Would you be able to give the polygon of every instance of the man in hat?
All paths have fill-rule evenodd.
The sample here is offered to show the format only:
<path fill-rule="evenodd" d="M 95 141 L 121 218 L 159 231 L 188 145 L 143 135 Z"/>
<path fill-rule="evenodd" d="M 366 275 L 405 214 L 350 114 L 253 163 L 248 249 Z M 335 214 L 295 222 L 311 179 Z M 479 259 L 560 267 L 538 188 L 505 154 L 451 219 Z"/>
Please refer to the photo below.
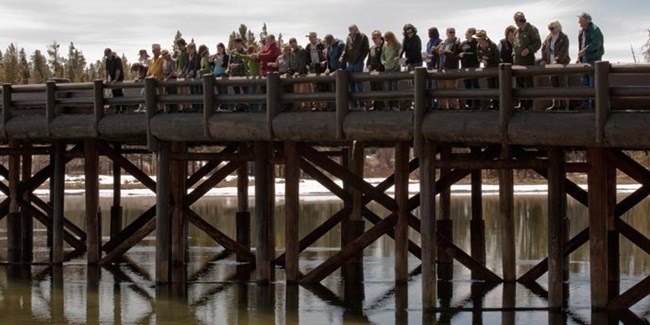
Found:
<path fill-rule="evenodd" d="M 163 75 L 162 66 L 164 61 L 161 57 L 161 48 L 160 44 L 154 43 L 152 46 L 152 52 L 154 56 L 150 63 L 147 77 L 152 77 L 159 80 L 162 79 L 162 73 Z"/>
<path fill-rule="evenodd" d="M 599 28 L 592 22 L 592 18 L 590 14 L 584 12 L 577 17 L 579 18 L 578 22 L 581 28 L 579 35 L 579 42 L 578 63 L 582 63 L 591 65 L 597 61 L 601 60 L 604 53 L 603 36 Z M 593 75 L 583 75 L 582 82 L 583 86 L 592 87 L 594 84 Z M 581 108 L 591 108 L 591 100 L 584 100 Z"/>
<path fill-rule="evenodd" d="M 535 64 L 535 54 L 541 47 L 542 42 L 537 28 L 529 23 L 527 21 L 523 12 L 516 12 L 513 17 L 517 28 L 515 32 L 513 44 L 513 64 L 518 65 L 531 66 Z M 523 88 L 533 86 L 533 77 L 517 77 L 516 79 L 517 87 Z M 523 109 L 527 109 L 532 108 L 532 100 L 521 100 L 520 105 L 516 108 Z"/>
<path fill-rule="evenodd" d="M 475 27 L 471 27 L 466 30 L 465 39 L 460 45 L 460 52 L 458 56 L 461 62 L 461 67 L 464 69 L 477 69 L 480 65 L 477 48 L 478 44 L 477 41 L 474 37 L 476 33 Z M 479 80 L 475 78 L 463 79 L 463 82 L 465 89 L 480 89 Z M 467 109 L 480 109 L 480 99 L 467 99 L 464 106 Z"/>
<path fill-rule="evenodd" d="M 339 60 L 347 63 L 346 70 L 353 73 L 363 72 L 366 58 L 369 52 L 369 39 L 365 34 L 360 32 L 357 25 L 351 25 L 349 28 L 349 34 L 346 40 L 346 44 L 343 52 Z M 352 82 L 350 85 L 350 92 L 363 92 L 363 84 L 360 82 Z M 359 101 L 353 101 L 351 104 L 353 108 L 360 108 L 363 104 Z"/>
<path fill-rule="evenodd" d="M 499 49 L 497 45 L 489 39 L 485 30 L 478 30 L 474 36 L 478 42 L 477 51 L 478 49 L 478 58 L 483 64 L 484 68 L 496 68 L 501 62 L 501 57 Z M 493 89 L 498 88 L 498 82 L 497 78 L 488 78 L 487 80 L 488 88 Z M 492 99 L 491 102 L 490 109 L 498 109 L 499 104 L 498 99 Z"/>
<path fill-rule="evenodd" d="M 318 73 L 316 74 L 324 73 L 326 69 L 325 45 L 319 40 L 316 32 L 310 32 L 307 36 L 309 41 L 304 50 L 308 53 L 307 63 L 310 73 Z M 313 88 L 314 92 L 327 92 L 330 86 L 326 83 L 314 83 Z M 315 101 L 312 105 L 312 110 L 322 110 L 322 104 Z"/>
<path fill-rule="evenodd" d="M 114 88 L 116 82 L 122 82 L 124 79 L 124 75 L 122 63 L 121 59 L 109 48 L 104 49 L 105 61 L 105 71 L 104 78 L 105 84 L 112 86 L 111 91 L 113 97 L 123 97 L 123 90 L 120 88 Z M 116 105 L 115 110 L 117 114 L 121 113 L 126 112 L 126 107 L 123 105 Z"/>

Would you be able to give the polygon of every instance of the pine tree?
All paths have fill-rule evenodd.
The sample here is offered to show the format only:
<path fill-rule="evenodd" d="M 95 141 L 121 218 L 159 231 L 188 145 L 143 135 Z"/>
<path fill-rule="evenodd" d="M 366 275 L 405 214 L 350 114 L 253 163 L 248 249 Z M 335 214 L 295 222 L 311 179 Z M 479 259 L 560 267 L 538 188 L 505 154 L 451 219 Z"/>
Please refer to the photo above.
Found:
<path fill-rule="evenodd" d="M 19 63 L 19 55 L 15 46 L 12 42 L 7 49 L 3 59 L 3 67 L 4 75 L 3 82 L 7 83 L 16 84 L 21 84 L 21 77 Z"/>
<path fill-rule="evenodd" d="M 233 31 L 229 36 L 228 49 L 232 50 L 234 47 L 234 38 L 241 38 L 245 47 L 251 46 L 257 46 L 255 35 L 245 24 L 240 24 L 238 31 Z"/>
<path fill-rule="evenodd" d="M 30 83 L 45 83 L 50 76 L 51 73 L 48 66 L 46 57 L 42 54 L 40 50 L 35 50 L 34 54 L 31 57 L 31 68 L 32 68 L 30 76 Z"/>
<path fill-rule="evenodd" d="M 3 81 L 4 79 L 4 60 L 3 55 L 1 50 L 0 53 L 0 81 Z"/>
<path fill-rule="evenodd" d="M 65 77 L 72 82 L 79 82 L 86 81 L 83 76 L 86 63 L 85 57 L 82 52 L 77 49 L 71 41 L 69 47 L 67 60 L 65 60 L 64 65 Z"/>
<path fill-rule="evenodd" d="M 26 52 L 25 51 L 23 47 L 19 52 L 19 66 L 21 79 L 21 83 L 24 84 L 28 84 L 30 79 L 30 66 L 27 60 Z"/>
<path fill-rule="evenodd" d="M 124 54 L 122 54 L 121 59 L 123 70 L 122 70 L 124 75 L 123 76 L 125 81 L 128 80 L 132 80 L 133 78 L 132 74 L 131 73 L 130 64 Z"/>
<path fill-rule="evenodd" d="M 183 38 L 183 34 L 179 31 L 181 30 L 177 30 L 177 32 L 176 32 L 172 46 L 172 50 L 171 53 L 175 53 L 180 51 L 179 46 L 178 48 L 177 41 L 182 38 Z"/>
<path fill-rule="evenodd" d="M 52 41 L 54 42 L 48 46 L 47 52 L 49 57 L 48 62 L 50 66 L 52 73 L 53 77 L 60 78 L 64 78 L 64 60 L 59 54 L 60 45 L 56 41 Z"/>
<path fill-rule="evenodd" d="M 643 54 L 646 61 L 646 62 L 650 63 L 650 27 L 648 30 L 648 40 L 644 46 L 643 47 Z"/>

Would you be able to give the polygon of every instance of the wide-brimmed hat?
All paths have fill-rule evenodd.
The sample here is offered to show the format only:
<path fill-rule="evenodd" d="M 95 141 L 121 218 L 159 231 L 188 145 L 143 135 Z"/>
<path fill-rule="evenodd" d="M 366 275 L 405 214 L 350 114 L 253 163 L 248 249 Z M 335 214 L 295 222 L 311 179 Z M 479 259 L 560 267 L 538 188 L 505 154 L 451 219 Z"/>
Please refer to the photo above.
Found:
<path fill-rule="evenodd" d="M 473 38 L 481 40 L 483 39 L 487 39 L 487 34 L 485 30 L 480 30 L 476 31 L 475 35 L 473 35 Z"/>
<path fill-rule="evenodd" d="M 149 57 L 149 54 L 148 54 L 146 49 L 143 49 L 139 50 L 139 55 L 143 55 L 143 54 L 147 57 Z"/>
<path fill-rule="evenodd" d="M 166 49 L 165 49 L 161 51 L 161 56 L 166 56 L 170 55 L 169 51 Z"/>

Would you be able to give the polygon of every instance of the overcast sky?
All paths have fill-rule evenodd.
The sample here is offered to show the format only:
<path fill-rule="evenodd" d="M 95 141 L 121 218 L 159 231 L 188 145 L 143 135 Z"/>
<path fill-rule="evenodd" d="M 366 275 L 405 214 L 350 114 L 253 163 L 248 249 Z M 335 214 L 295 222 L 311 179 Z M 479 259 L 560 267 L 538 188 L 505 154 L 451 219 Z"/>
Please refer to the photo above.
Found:
<path fill-rule="evenodd" d="M 513 12 L 524 11 L 529 22 L 538 27 L 543 39 L 548 33 L 547 26 L 550 21 L 559 20 L 571 42 L 571 58 L 575 60 L 577 49 L 577 15 L 583 11 L 591 13 L 595 23 L 604 32 L 606 53 L 604 59 L 614 62 L 633 62 L 631 46 L 640 60 L 640 49 L 648 38 L 650 0 L 506 0 L 496 1 L 474 0 L 452 1 L 426 0 L 400 0 L 396 1 L 374 0 L 320 0 L 316 1 L 276 0 L 249 0 L 245 1 L 199 0 L 186 1 L 170 0 L 145 1 L 123 0 L 100 1 L 86 0 L 1 0 L 0 5 L 0 48 L 3 52 L 11 42 L 31 54 L 36 48 L 44 51 L 52 41 L 60 42 L 64 56 L 71 41 L 83 52 L 89 62 L 100 59 L 104 48 L 108 47 L 134 61 L 140 48 L 150 49 L 151 43 L 161 43 L 164 48 L 170 48 L 175 32 L 179 29 L 187 40 L 194 38 L 197 44 L 206 44 L 213 52 L 218 42 L 227 42 L 229 34 L 243 22 L 258 35 L 264 22 L 270 33 L 282 33 L 285 40 L 295 36 L 302 45 L 307 41 L 304 35 L 313 30 L 321 37 L 328 33 L 343 39 L 350 24 L 357 24 L 361 31 L 369 35 L 374 30 L 401 32 L 404 23 L 413 23 L 418 29 L 424 43 L 427 39 L 427 28 L 437 26 L 443 35 L 446 27 L 455 27 L 459 33 L 470 27 L 487 30 L 489 37 L 497 41 L 502 38 L 504 28 L 512 23 Z"/>

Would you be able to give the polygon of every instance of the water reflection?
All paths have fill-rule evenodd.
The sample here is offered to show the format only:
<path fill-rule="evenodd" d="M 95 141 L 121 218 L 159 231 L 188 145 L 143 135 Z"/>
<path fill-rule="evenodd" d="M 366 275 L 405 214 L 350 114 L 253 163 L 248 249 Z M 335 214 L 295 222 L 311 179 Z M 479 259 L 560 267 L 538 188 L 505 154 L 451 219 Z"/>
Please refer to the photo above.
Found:
<path fill-rule="evenodd" d="M 472 281 L 470 272 L 458 263 L 453 264 L 454 280 L 438 282 L 438 310 L 432 313 L 422 311 L 419 261 L 410 255 L 409 266 L 412 271 L 408 284 L 396 286 L 394 282 L 393 240 L 385 236 L 365 250 L 362 281 L 344 281 L 339 270 L 319 284 L 307 286 L 285 285 L 282 270 L 277 270 L 277 282 L 264 286 L 248 281 L 254 278 L 249 265 L 236 262 L 236 258 L 195 228 L 190 228 L 190 262 L 181 273 L 189 283 L 157 288 L 151 276 L 154 272 L 153 238 L 147 238 L 139 245 L 130 250 L 120 264 L 99 268 L 88 268 L 83 259 L 75 259 L 61 267 L 37 266 L 0 267 L 0 324 L 32 324 L 36 323 L 77 324 L 334 324 L 553 324 L 639 323 L 648 317 L 650 298 L 645 299 L 621 315 L 591 314 L 589 297 L 588 250 L 584 247 L 571 255 L 570 280 L 567 284 L 569 310 L 556 313 L 547 311 L 546 277 L 525 286 L 519 284 L 501 285 Z M 520 216 L 517 221 L 518 274 L 523 274 L 546 255 L 546 201 L 539 197 L 519 197 L 514 208 Z M 209 222 L 230 236 L 235 236 L 236 201 L 204 197 L 192 208 Z M 622 239 L 621 252 L 622 291 L 649 274 L 649 257 Z M 500 274 L 499 224 L 496 197 L 484 201 L 487 266 Z M 304 274 L 335 253 L 340 244 L 340 231 L 338 227 L 301 255 L 300 269 Z M 340 202 L 302 202 L 300 236 L 306 235 L 342 207 Z M 466 251 L 470 250 L 469 217 L 469 198 L 453 197 L 452 210 L 454 243 Z M 125 216 L 129 223 L 152 205 L 155 198 L 123 198 Z M 650 233 L 650 222 L 645 216 L 650 204 L 646 201 L 623 218 L 642 233 Z M 587 226 L 587 209 L 570 200 L 571 235 L 576 234 Z M 69 197 L 65 213 L 73 222 L 82 225 L 83 197 Z M 47 261 L 46 232 L 36 231 L 37 261 Z M 280 252 L 283 244 L 282 207 L 280 203 L 277 212 L 276 237 Z M 380 217 L 389 213 L 382 208 L 370 205 Z M 104 211 L 110 210 L 110 199 L 101 203 Z M 419 244 L 419 238 L 413 233 L 411 239 Z M 105 218 L 103 230 L 109 229 Z"/>

